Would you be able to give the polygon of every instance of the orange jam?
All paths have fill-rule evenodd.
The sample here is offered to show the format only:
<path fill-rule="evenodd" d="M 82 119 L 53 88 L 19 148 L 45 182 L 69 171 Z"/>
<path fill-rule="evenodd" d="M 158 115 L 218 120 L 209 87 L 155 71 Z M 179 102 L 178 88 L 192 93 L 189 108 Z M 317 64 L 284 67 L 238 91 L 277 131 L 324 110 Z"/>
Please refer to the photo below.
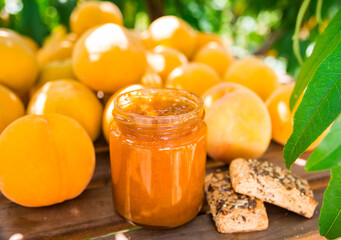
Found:
<path fill-rule="evenodd" d="M 110 152 L 114 206 L 117 212 L 127 219 L 139 225 L 152 227 L 167 228 L 179 226 L 193 219 L 198 213 L 202 204 L 204 194 L 203 190 L 205 173 L 206 151 L 206 126 L 203 120 L 204 114 L 202 102 L 200 98 L 186 91 L 171 89 L 148 88 L 133 91 L 119 95 L 115 101 L 115 106 L 113 111 L 114 117 L 110 133 Z"/>

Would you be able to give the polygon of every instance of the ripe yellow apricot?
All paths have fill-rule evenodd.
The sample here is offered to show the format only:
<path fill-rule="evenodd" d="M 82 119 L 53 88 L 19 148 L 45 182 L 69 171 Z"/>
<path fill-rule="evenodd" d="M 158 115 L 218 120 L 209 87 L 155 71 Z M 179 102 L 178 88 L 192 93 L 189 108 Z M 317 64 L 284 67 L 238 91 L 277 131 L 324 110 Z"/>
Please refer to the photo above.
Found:
<path fill-rule="evenodd" d="M 151 39 L 150 34 L 148 30 L 146 30 L 144 31 L 139 34 L 139 38 L 144 46 L 147 50 L 151 50 L 153 47 L 153 43 Z"/>
<path fill-rule="evenodd" d="M 214 42 L 223 47 L 224 47 L 224 44 L 221 38 L 217 35 L 210 33 L 208 33 L 200 31 L 198 32 L 197 32 L 195 40 L 196 44 L 196 52 L 206 45 L 211 42 Z"/>
<path fill-rule="evenodd" d="M 192 62 L 178 67 L 173 70 L 169 75 L 166 81 L 165 86 L 168 88 L 175 88 L 185 90 L 196 94 L 199 96 L 203 94 L 207 90 L 221 81 L 217 73 L 210 67 L 204 64 L 200 63 L 196 63 Z"/>
<path fill-rule="evenodd" d="M 290 136 L 293 130 L 292 119 L 292 114 L 289 107 L 289 100 L 295 84 L 291 83 L 292 84 L 288 84 L 280 86 L 274 91 L 266 101 L 266 104 L 271 117 L 272 125 L 272 139 L 280 144 L 284 145 Z"/>
<path fill-rule="evenodd" d="M 109 134 L 110 126 L 113 120 L 113 116 L 114 102 L 115 98 L 120 94 L 144 88 L 142 85 L 138 84 L 134 84 L 126 87 L 118 91 L 110 97 L 106 104 L 103 114 L 102 123 L 102 128 L 103 134 L 108 143 L 109 141 Z"/>
<path fill-rule="evenodd" d="M 291 112 L 289 107 L 290 97 L 294 88 L 295 83 L 290 83 L 288 84 L 280 85 L 270 96 L 265 102 L 267 106 L 271 118 L 272 124 L 272 139 L 278 143 L 284 146 L 292 133 L 293 129 L 293 117 L 297 108 L 301 101 L 303 95 L 300 97 L 293 111 Z M 307 151 L 310 151 L 317 147 L 327 133 L 328 133 L 329 129 L 327 129 L 316 141 L 310 145 Z"/>
<path fill-rule="evenodd" d="M 73 70 L 78 79 L 93 89 L 99 91 L 110 92 L 112 93 L 125 86 L 139 82 L 141 77 L 146 70 L 146 61 L 145 50 L 139 39 L 137 39 L 129 32 L 125 28 L 115 24 L 109 23 L 88 31 L 78 40 L 74 48 L 72 59 Z"/>
<path fill-rule="evenodd" d="M 71 80 L 58 80 L 49 82 L 44 85 L 34 94 L 29 103 L 27 110 L 28 114 L 42 115 L 48 113 L 59 113 L 71 117 L 80 123 L 88 133 L 91 139 L 96 140 L 100 132 L 101 124 L 101 119 L 103 108 L 96 96 L 93 92 L 81 83 Z"/>
<path fill-rule="evenodd" d="M 56 39 L 51 39 L 48 43 L 43 45 L 37 52 L 38 63 L 39 63 L 40 68 L 41 68 L 48 63 L 56 61 L 63 61 L 71 58 L 72 53 L 74 45 L 76 40 L 75 35 L 71 34 L 69 34 L 64 37 L 63 36 L 60 40 Z"/>
<path fill-rule="evenodd" d="M 123 25 L 123 21 L 122 14 L 120 10 L 114 3 L 107 1 L 84 1 L 79 3 L 73 11 L 70 17 L 70 23 L 71 31 L 75 33 L 79 36 L 89 29 L 93 27 L 107 23 L 114 23 L 119 25 Z"/>
<path fill-rule="evenodd" d="M 63 61 L 55 61 L 47 64 L 41 69 L 39 77 L 37 83 L 41 86 L 47 82 L 50 81 L 61 79 L 76 79 L 75 75 L 73 74 L 71 58 Z"/>
<path fill-rule="evenodd" d="M 236 158 L 259 158 L 267 149 L 271 139 L 271 122 L 269 114 L 265 104 L 259 96 L 247 88 L 239 84 L 228 82 L 223 82 L 211 88 L 202 96 L 204 103 L 206 116 L 205 119 L 208 129 L 207 147 L 208 153 L 213 159 L 228 162 Z"/>
<path fill-rule="evenodd" d="M 23 35 L 22 36 L 34 53 L 35 52 L 37 51 L 39 47 L 37 43 L 31 38 L 27 36 Z"/>
<path fill-rule="evenodd" d="M 46 83 L 50 81 L 60 80 L 65 79 L 76 79 L 76 78 L 73 73 L 71 59 L 67 59 L 69 60 L 60 61 L 56 61 L 45 64 L 41 69 L 39 76 L 35 84 L 30 90 L 30 97 L 32 97 L 35 92 L 42 86 Z"/>
<path fill-rule="evenodd" d="M 24 115 L 25 111 L 24 105 L 23 104 L 19 97 L 13 92 L 11 90 L 0 84 L 0 133 L 12 122 L 20 117 Z"/>
<path fill-rule="evenodd" d="M 200 62 L 205 64 L 211 67 L 217 72 L 219 76 L 223 77 L 227 70 L 234 60 L 234 58 L 229 54 L 225 48 L 215 42 L 211 42 L 199 49 L 196 53 L 193 58 L 194 63 L 195 62 Z"/>
<path fill-rule="evenodd" d="M 37 60 L 35 54 L 30 47 L 23 37 L 13 31 L 4 28 L 0 28 L 0 57 L 1 61 L 0 68 L 0 83 L 6 86 L 16 92 L 24 92 L 28 90 L 33 85 L 38 73 L 38 69 Z"/>
<path fill-rule="evenodd" d="M 270 95 L 279 85 L 278 79 L 275 72 L 260 59 L 255 57 L 250 57 L 242 59 L 236 61 L 231 65 L 227 71 L 223 80 L 229 82 L 233 82 L 241 84 L 247 87 L 253 91 L 261 97 L 265 101 Z"/>
<path fill-rule="evenodd" d="M 163 82 L 161 78 L 158 73 L 153 70 L 149 69 L 147 69 L 145 73 L 142 77 L 140 83 L 142 85 L 145 87 L 161 87 L 163 86 Z"/>
<path fill-rule="evenodd" d="M 43 46 L 51 45 L 57 42 L 60 42 L 64 40 L 68 34 L 67 32 L 67 28 L 63 25 L 58 25 L 54 27 L 49 35 L 45 38 L 43 42 Z"/>
<path fill-rule="evenodd" d="M 192 55 L 195 47 L 195 33 L 191 26 L 180 18 L 173 16 L 164 16 L 159 18 L 152 22 L 148 29 L 150 36 L 150 38 L 154 46 L 160 45 L 173 48 L 183 52 L 188 59 Z"/>
<path fill-rule="evenodd" d="M 167 47 L 161 46 L 157 46 L 151 51 L 147 54 L 147 58 L 148 64 L 153 70 L 159 74 L 161 78 L 165 80 L 168 76 L 172 70 L 173 70 L 177 67 L 187 63 L 188 62 L 186 56 L 181 52 L 175 49 L 174 49 Z"/>
<path fill-rule="evenodd" d="M 50 114 L 42 116 L 28 115 L 18 119 L 8 126 L 0 136 L 0 190 L 8 199 L 23 206 L 32 207 L 37 207 L 46 206 L 62 202 L 66 200 L 74 198 L 81 194 L 89 182 L 93 174 L 95 166 L 95 153 L 93 143 L 86 132 L 81 125 L 71 118 L 57 114 Z"/>

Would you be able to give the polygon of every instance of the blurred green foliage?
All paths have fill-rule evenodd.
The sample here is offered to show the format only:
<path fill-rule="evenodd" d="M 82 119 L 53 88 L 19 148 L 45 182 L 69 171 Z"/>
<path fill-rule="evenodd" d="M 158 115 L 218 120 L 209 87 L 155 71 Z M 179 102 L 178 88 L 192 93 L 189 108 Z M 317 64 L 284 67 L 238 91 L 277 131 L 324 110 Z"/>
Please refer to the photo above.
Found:
<path fill-rule="evenodd" d="M 175 15 L 181 17 L 198 30 L 216 33 L 231 41 L 231 51 L 238 56 L 243 56 L 249 54 L 257 54 L 269 56 L 269 61 L 280 66 L 279 68 L 294 76 L 298 75 L 299 65 L 293 53 L 292 46 L 292 40 L 297 14 L 302 1 L 298 0 L 180 0 L 112 0 L 123 12 L 125 26 L 129 28 L 135 28 L 141 31 L 146 29 L 155 16 L 166 15 Z M 7 27 L 31 37 L 40 44 L 56 25 L 63 24 L 68 28 L 70 15 L 78 0 L 0 0 L 0 27 Z M 323 28 L 334 15 L 341 5 L 341 0 L 323 0 L 321 12 L 321 21 L 317 23 L 317 0 L 312 0 L 304 19 L 300 36 L 301 54 L 305 59 L 311 51 L 316 38 Z"/>

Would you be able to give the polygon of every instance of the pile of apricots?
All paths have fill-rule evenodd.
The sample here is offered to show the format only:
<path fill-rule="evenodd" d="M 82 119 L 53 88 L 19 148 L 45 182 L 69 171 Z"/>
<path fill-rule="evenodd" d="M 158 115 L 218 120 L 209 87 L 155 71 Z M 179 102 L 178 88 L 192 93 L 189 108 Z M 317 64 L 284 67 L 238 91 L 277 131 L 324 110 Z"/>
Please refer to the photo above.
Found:
<path fill-rule="evenodd" d="M 71 33 L 64 26 L 57 26 L 39 47 L 32 39 L 8 29 L 0 29 L 0 137 L 0 190 L 10 200 L 24 206 L 33 207 L 47 206 L 77 197 L 84 190 L 91 179 L 95 166 L 95 151 L 93 142 L 103 135 L 107 141 L 112 119 L 113 101 L 119 93 L 147 87 L 161 87 L 183 89 L 202 97 L 206 113 L 205 118 L 208 128 L 208 154 L 213 159 L 228 162 L 237 157 L 258 158 L 266 151 L 272 139 L 278 143 L 284 145 L 292 132 L 293 113 L 289 110 L 288 102 L 295 83 L 281 84 L 275 72 L 258 57 L 250 56 L 239 60 L 229 52 L 229 47 L 224 39 L 214 34 L 197 31 L 180 18 L 173 16 L 163 16 L 152 22 L 146 31 L 141 32 L 123 27 L 123 19 L 120 9 L 111 2 L 84 1 L 79 3 L 72 13 L 70 20 Z"/>

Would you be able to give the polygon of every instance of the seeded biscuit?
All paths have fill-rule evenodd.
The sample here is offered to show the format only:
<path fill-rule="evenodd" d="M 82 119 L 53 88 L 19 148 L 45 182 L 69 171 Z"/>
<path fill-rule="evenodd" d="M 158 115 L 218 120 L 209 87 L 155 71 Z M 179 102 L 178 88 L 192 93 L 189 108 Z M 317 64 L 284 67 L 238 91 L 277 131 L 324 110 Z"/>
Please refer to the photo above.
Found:
<path fill-rule="evenodd" d="M 218 231 L 224 233 L 241 232 L 245 232 L 263 230 L 267 229 L 268 225 L 268 220 L 265 208 L 263 202 L 255 198 L 236 193 L 232 188 L 228 171 L 224 172 L 218 172 L 207 175 L 205 181 L 205 189 L 207 197 L 207 201 Z"/>
<path fill-rule="evenodd" d="M 290 173 L 287 169 L 283 169 L 266 161 L 235 159 L 230 163 L 230 172 L 232 185 L 235 191 L 239 193 L 258 198 L 262 200 L 287 209 L 308 218 L 311 218 L 318 203 L 314 200 L 313 193 L 309 186 L 308 182 L 295 174 Z"/>

